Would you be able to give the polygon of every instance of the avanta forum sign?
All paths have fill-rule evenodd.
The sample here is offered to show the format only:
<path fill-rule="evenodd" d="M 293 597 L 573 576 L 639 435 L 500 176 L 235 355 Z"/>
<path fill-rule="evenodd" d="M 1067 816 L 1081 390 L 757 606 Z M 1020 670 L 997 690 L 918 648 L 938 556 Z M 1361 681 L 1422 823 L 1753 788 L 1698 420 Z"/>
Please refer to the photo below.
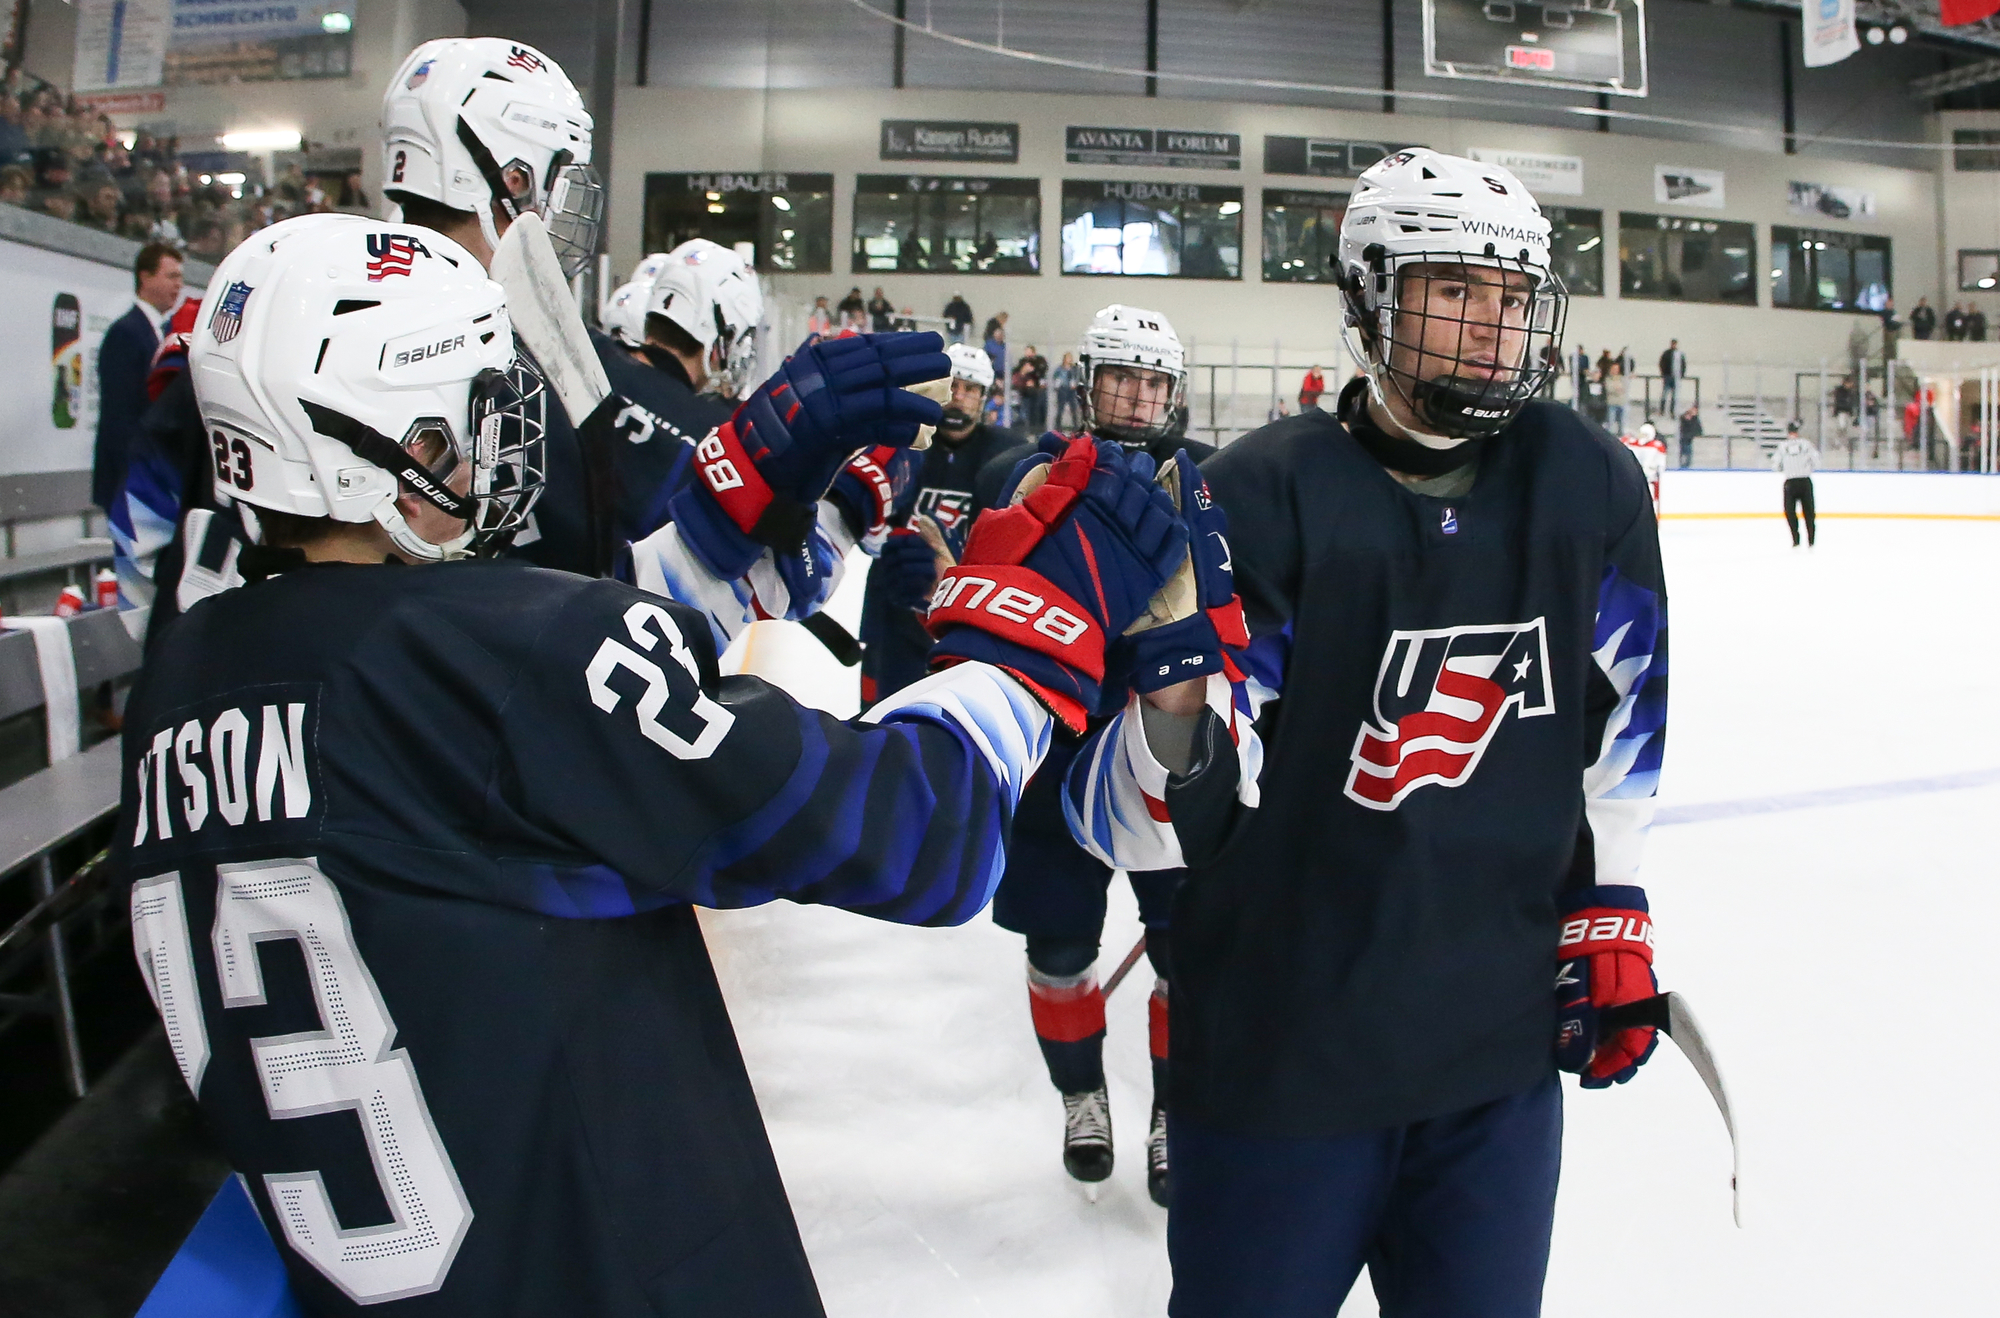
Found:
<path fill-rule="evenodd" d="M 1066 129 L 1066 161 L 1076 164 L 1239 170 L 1241 166 L 1241 138 L 1239 134 L 1164 129 L 1071 126 Z"/>

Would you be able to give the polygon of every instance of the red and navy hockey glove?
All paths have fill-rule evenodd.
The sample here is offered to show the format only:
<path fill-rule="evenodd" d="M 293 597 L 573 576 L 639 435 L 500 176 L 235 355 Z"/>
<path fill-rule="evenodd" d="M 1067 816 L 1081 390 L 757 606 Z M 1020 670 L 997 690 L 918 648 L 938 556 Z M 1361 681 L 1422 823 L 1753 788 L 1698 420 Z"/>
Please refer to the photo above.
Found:
<path fill-rule="evenodd" d="M 835 477 L 826 497 L 839 508 L 853 538 L 870 554 L 878 552 L 892 528 L 891 520 L 908 501 L 923 460 L 921 453 L 888 445 L 878 445 L 857 453 L 845 463 Z"/>
<path fill-rule="evenodd" d="M 1130 686 L 1144 693 L 1227 670 L 1225 647 L 1241 651 L 1250 643 L 1242 609 L 1234 589 L 1226 513 L 1213 498 L 1192 457 L 1182 448 L 1161 472 L 1160 485 L 1170 494 L 1189 530 L 1191 554 L 1114 651 L 1113 667 L 1130 675 Z"/>
<path fill-rule="evenodd" d="M 1167 494 L 1154 484 L 1150 457 L 1128 458 L 1119 445 L 1082 436 L 1066 442 L 1061 457 L 1036 454 L 1014 482 L 1016 503 L 982 513 L 973 526 L 959 564 L 941 575 L 926 623 L 936 641 L 931 662 L 934 667 L 969 659 L 993 663 L 1020 677 L 1070 730 L 1081 734 L 1099 702 L 1107 638 L 1120 635 L 1185 558 L 1187 533 Z"/>
<path fill-rule="evenodd" d="M 1626 1029 L 1599 1038 L 1600 1011 L 1654 996 L 1659 990 L 1652 970 L 1653 931 L 1644 891 L 1637 886 L 1605 885 L 1585 889 L 1565 897 L 1558 949 L 1556 1054 L 1558 1068 L 1579 1074 L 1584 1088 L 1602 1088 L 1629 1080 L 1657 1046 L 1657 1030 L 1651 1026 Z"/>
<path fill-rule="evenodd" d="M 939 564 L 933 549 L 915 529 L 897 528 L 890 531 L 870 572 L 884 600 L 890 608 L 923 611 L 927 609 L 938 582 Z"/>
<path fill-rule="evenodd" d="M 683 536 L 713 571 L 726 578 L 742 575 L 767 546 L 782 559 L 800 552 L 813 528 L 817 504 L 845 463 L 858 451 L 878 445 L 903 448 L 916 441 L 920 427 L 941 422 L 941 405 L 905 387 L 947 377 L 951 367 L 937 333 L 864 334 L 806 344 L 744 401 L 730 419 L 696 446 L 695 480 L 672 499 L 670 508 Z"/>

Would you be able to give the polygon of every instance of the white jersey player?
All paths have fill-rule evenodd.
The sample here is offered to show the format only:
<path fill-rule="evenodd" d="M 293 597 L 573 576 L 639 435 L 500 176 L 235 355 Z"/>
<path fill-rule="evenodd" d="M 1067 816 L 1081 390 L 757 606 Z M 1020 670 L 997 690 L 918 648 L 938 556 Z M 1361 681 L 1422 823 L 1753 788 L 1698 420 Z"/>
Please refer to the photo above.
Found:
<path fill-rule="evenodd" d="M 1623 444 L 1633 453 L 1646 477 L 1656 516 L 1661 508 L 1661 483 L 1667 460 L 1665 443 L 1652 423 L 1648 422 L 1641 425 L 1636 435 L 1620 437 Z"/>

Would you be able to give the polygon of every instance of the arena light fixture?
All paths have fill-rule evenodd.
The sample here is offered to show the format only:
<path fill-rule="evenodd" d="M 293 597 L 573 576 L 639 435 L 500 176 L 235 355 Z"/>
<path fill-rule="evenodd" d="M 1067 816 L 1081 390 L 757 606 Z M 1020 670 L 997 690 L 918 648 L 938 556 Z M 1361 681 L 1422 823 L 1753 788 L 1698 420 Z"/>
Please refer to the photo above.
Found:
<path fill-rule="evenodd" d="M 1240 213 L 1242 207 L 1239 201 L 1229 201 L 1221 204 L 1218 210 L 1219 215 L 1228 216 Z"/>
<path fill-rule="evenodd" d="M 772 195 L 771 202 L 774 207 L 782 211 L 788 212 L 792 209 L 791 204 L 787 198 L 781 195 Z"/>
<path fill-rule="evenodd" d="M 1908 40 L 1909 30 L 1900 23 L 1888 29 L 1888 39 L 1891 44 L 1899 45 L 1903 44 Z"/>
<path fill-rule="evenodd" d="M 336 11 L 322 15 L 321 26 L 323 31 L 330 34 L 346 34 L 352 30 L 352 16 L 346 13 Z"/>
<path fill-rule="evenodd" d="M 1591 238 L 1580 244 L 1576 250 L 1579 253 L 1590 251 L 1600 245 L 1602 241 L 1602 236 L 1598 235 Z"/>
<path fill-rule="evenodd" d="M 1867 27 L 1863 29 L 1866 42 L 1871 45 L 1879 46 L 1885 41 L 1884 29 L 1877 27 Z"/>
<path fill-rule="evenodd" d="M 232 151 L 294 151 L 299 149 L 302 143 L 302 133 L 296 129 L 271 129 L 267 130 L 237 130 L 224 133 L 218 140 L 225 149 Z"/>

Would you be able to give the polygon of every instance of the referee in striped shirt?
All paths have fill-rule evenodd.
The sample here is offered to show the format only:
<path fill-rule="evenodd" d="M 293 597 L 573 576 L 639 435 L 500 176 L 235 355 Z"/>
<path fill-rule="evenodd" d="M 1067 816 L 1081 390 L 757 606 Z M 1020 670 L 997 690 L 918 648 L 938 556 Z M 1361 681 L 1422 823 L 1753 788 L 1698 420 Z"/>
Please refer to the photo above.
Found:
<path fill-rule="evenodd" d="M 1807 547 L 1816 542 L 1815 503 L 1812 477 L 1820 458 L 1817 447 L 1800 435 L 1800 423 L 1794 419 L 1787 425 L 1787 434 L 1773 454 L 1772 467 L 1783 476 L 1783 505 L 1794 548 L 1800 546 L 1799 513 L 1803 514 Z"/>

